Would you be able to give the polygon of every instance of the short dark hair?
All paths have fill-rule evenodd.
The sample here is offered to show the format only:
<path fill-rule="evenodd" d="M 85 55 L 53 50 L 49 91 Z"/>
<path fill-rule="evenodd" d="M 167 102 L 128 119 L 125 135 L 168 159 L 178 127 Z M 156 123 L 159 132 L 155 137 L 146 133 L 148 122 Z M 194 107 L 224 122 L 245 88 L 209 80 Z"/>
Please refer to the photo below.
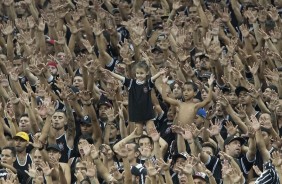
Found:
<path fill-rule="evenodd" d="M 29 118 L 28 114 L 26 113 L 25 113 L 21 115 L 20 118 L 24 117 L 28 117 Z"/>
<path fill-rule="evenodd" d="M 93 138 L 89 135 L 85 134 L 87 135 L 81 135 L 79 138 L 79 140 L 82 139 L 86 140 L 89 144 L 94 144 L 94 142 Z"/>
<path fill-rule="evenodd" d="M 140 139 L 143 139 L 148 138 L 152 146 L 154 142 L 153 142 L 152 138 L 147 135 L 143 135 L 145 134 L 141 135 L 138 141 L 139 144 Z"/>
<path fill-rule="evenodd" d="M 194 92 L 197 92 L 198 90 L 198 89 L 197 85 L 193 82 L 187 81 L 189 82 L 185 82 L 184 85 L 191 85 L 193 88 Z"/>
<path fill-rule="evenodd" d="M 2 151 L 6 149 L 11 151 L 11 155 L 14 157 L 16 157 L 16 151 L 15 147 L 9 146 L 7 146 L 3 148 Z"/>
<path fill-rule="evenodd" d="M 54 111 L 56 112 L 54 113 L 59 112 L 63 113 L 66 117 L 66 111 L 62 109 L 58 109 Z"/>
<path fill-rule="evenodd" d="M 129 142 L 126 144 L 134 144 L 134 152 L 139 152 L 139 148 L 140 148 L 139 144 L 136 144 L 138 143 L 131 141 L 133 142 Z"/>

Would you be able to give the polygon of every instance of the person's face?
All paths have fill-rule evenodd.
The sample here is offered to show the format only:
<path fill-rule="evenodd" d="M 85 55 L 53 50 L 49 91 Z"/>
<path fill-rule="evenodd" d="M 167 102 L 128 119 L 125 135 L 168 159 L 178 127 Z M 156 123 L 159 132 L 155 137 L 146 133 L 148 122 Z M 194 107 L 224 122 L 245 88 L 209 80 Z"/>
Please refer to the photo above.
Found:
<path fill-rule="evenodd" d="M 231 142 L 227 145 L 226 146 L 226 151 L 228 151 L 227 153 L 231 156 L 236 158 L 237 157 L 241 154 L 241 145 L 240 141 L 236 140 L 235 140 Z"/>
<path fill-rule="evenodd" d="M 198 128 L 201 128 L 204 122 L 204 118 L 198 115 L 196 115 L 194 119 L 194 122 Z"/>
<path fill-rule="evenodd" d="M 57 71 L 58 71 L 56 67 L 54 66 L 48 66 L 48 69 L 52 76 L 53 74 L 53 76 L 57 75 Z"/>
<path fill-rule="evenodd" d="M 29 133 L 31 129 L 31 126 L 29 117 L 23 116 L 25 117 L 21 117 L 19 121 L 19 127 L 20 131 L 26 132 Z"/>
<path fill-rule="evenodd" d="M 83 90 L 84 86 L 83 79 L 81 76 L 75 76 L 73 82 L 73 86 L 77 87 L 79 90 Z"/>
<path fill-rule="evenodd" d="M 205 70 L 209 70 L 211 67 L 211 66 L 210 62 L 208 58 L 205 57 L 200 60 L 201 68 L 201 69 Z"/>
<path fill-rule="evenodd" d="M 179 183 L 182 184 L 187 184 L 188 183 L 188 179 L 186 175 L 183 173 L 179 173 L 178 175 Z"/>
<path fill-rule="evenodd" d="M 54 55 L 55 49 L 54 50 L 54 45 L 50 44 L 51 43 L 46 43 L 46 52 L 49 56 L 49 54 Z"/>
<path fill-rule="evenodd" d="M 110 125 L 110 134 L 109 138 L 112 139 L 116 139 L 116 137 L 118 134 L 118 130 L 116 126 L 114 125 Z"/>
<path fill-rule="evenodd" d="M 52 150 L 52 149 L 48 151 L 48 155 L 49 159 L 54 160 L 58 162 L 59 162 L 60 156 L 61 158 L 61 153 L 59 151 L 55 150 Z"/>
<path fill-rule="evenodd" d="M 201 92 L 201 97 L 203 100 L 207 98 L 208 94 L 208 92 L 204 89 L 202 89 Z"/>
<path fill-rule="evenodd" d="M 14 141 L 10 135 L 9 135 L 5 136 L 5 137 L 7 141 L 7 145 L 14 146 L 15 146 L 15 145 Z"/>
<path fill-rule="evenodd" d="M 238 98 L 236 94 L 234 93 L 236 92 L 230 92 L 227 97 L 228 100 L 231 105 L 237 105 L 238 103 Z"/>
<path fill-rule="evenodd" d="M 43 162 L 42 154 L 41 154 L 39 150 L 36 150 L 34 153 L 33 160 L 36 166 L 37 166 L 41 163 Z"/>
<path fill-rule="evenodd" d="M 176 113 L 176 111 L 175 107 L 170 107 L 168 110 L 167 114 L 167 118 L 169 121 L 173 121 L 175 117 Z"/>
<path fill-rule="evenodd" d="M 194 180 L 194 184 L 206 184 L 206 181 L 202 180 L 204 179 L 197 178 L 192 179 Z"/>
<path fill-rule="evenodd" d="M 19 1 L 20 2 L 15 2 L 15 10 L 17 15 L 24 15 L 26 11 L 25 7 L 24 6 L 23 2 Z"/>
<path fill-rule="evenodd" d="M 83 146 L 84 145 L 89 145 L 88 141 L 84 139 L 80 139 L 78 143 L 78 150 L 81 156 L 84 155 Z"/>
<path fill-rule="evenodd" d="M 177 158 L 175 163 L 174 166 L 175 168 L 176 166 L 176 168 L 180 166 L 184 166 L 184 164 L 186 160 L 184 158 L 180 157 L 178 158 Z"/>
<path fill-rule="evenodd" d="M 23 73 L 23 69 L 22 60 L 20 59 L 15 60 L 13 62 L 13 66 L 18 69 L 19 74 L 21 75 Z"/>
<path fill-rule="evenodd" d="M 136 74 L 136 79 L 140 81 L 145 81 L 147 74 L 147 73 L 144 68 L 136 68 L 136 72 L 135 70 Z"/>
<path fill-rule="evenodd" d="M 139 144 L 140 148 L 148 148 L 148 147 L 152 149 L 153 146 L 152 145 L 149 138 L 141 138 L 143 139 L 139 139 Z"/>
<path fill-rule="evenodd" d="M 126 147 L 127 145 L 128 153 L 128 158 L 129 162 L 133 161 L 134 160 L 139 156 L 139 152 L 136 152 L 135 149 L 135 144 L 127 144 Z"/>
<path fill-rule="evenodd" d="M 99 118 L 102 119 L 106 120 L 107 118 L 106 112 L 109 108 L 109 107 L 105 105 L 101 105 L 99 108 Z"/>
<path fill-rule="evenodd" d="M 159 64 L 163 63 L 164 59 L 165 58 L 164 53 L 156 51 L 154 52 L 152 52 L 152 53 L 154 60 L 154 64 L 158 65 Z"/>
<path fill-rule="evenodd" d="M 173 95 L 176 99 L 180 99 L 182 96 L 182 90 L 180 85 L 176 83 L 173 85 L 173 90 L 172 91 Z"/>
<path fill-rule="evenodd" d="M 65 53 L 60 52 L 57 54 L 57 58 L 60 62 L 64 61 L 66 56 Z"/>
<path fill-rule="evenodd" d="M 221 117 L 225 116 L 224 115 L 224 113 L 222 107 L 220 103 L 216 103 L 216 108 L 215 106 L 216 111 L 215 114 L 216 112 L 216 116 Z"/>
<path fill-rule="evenodd" d="M 91 124 L 81 123 L 80 126 L 81 131 L 82 135 L 91 135 L 93 132 L 93 125 Z"/>
<path fill-rule="evenodd" d="M 213 150 L 212 148 L 208 146 L 204 146 L 203 148 L 202 146 L 202 151 L 207 154 L 211 156 L 213 156 L 214 155 Z"/>
<path fill-rule="evenodd" d="M 66 117 L 64 113 L 62 112 L 55 112 L 52 117 L 52 121 L 51 124 L 54 129 L 59 130 L 63 128 L 64 128 L 65 124 L 67 123 L 66 121 Z"/>
<path fill-rule="evenodd" d="M 277 108 L 276 106 L 276 113 L 277 117 L 281 117 L 282 115 L 282 106 L 280 104 Z"/>
<path fill-rule="evenodd" d="M 192 85 L 184 85 L 183 90 L 183 96 L 185 101 L 192 99 L 195 95 L 195 93 Z"/>
<path fill-rule="evenodd" d="M 86 173 L 87 169 L 85 165 L 86 164 L 81 163 L 83 162 L 78 162 L 75 167 L 75 173 L 77 174 L 79 172 L 83 173 L 81 172 L 84 171 L 85 171 Z"/>
<path fill-rule="evenodd" d="M 198 14 L 197 7 L 193 6 L 192 5 L 189 9 L 189 17 L 194 18 L 198 16 Z"/>
<path fill-rule="evenodd" d="M 279 0 L 274 0 L 274 3 L 275 7 L 280 8 L 282 7 L 282 2 Z"/>
<path fill-rule="evenodd" d="M 201 65 L 200 60 L 198 57 L 195 61 L 195 67 L 198 71 L 199 70 L 201 69 Z"/>
<path fill-rule="evenodd" d="M 265 102 L 269 102 L 271 97 L 271 89 L 270 88 L 266 88 L 263 94 L 263 101 Z"/>
<path fill-rule="evenodd" d="M 16 138 L 14 139 L 16 151 L 19 153 L 20 153 L 26 150 L 26 146 L 27 147 L 29 143 L 25 140 L 20 138 Z"/>
<path fill-rule="evenodd" d="M 261 114 L 261 116 L 259 117 L 259 121 L 263 121 L 267 123 L 267 124 L 271 124 L 271 116 L 269 114 L 265 113 Z"/>
<path fill-rule="evenodd" d="M 252 103 L 252 99 L 250 95 L 245 91 L 241 91 L 239 94 L 239 103 L 243 105 L 247 105 Z"/>
<path fill-rule="evenodd" d="M 13 164 L 16 159 L 16 158 L 12 156 L 12 153 L 10 149 L 3 149 L 1 153 L 1 162 L 9 165 L 13 165 Z"/>
<path fill-rule="evenodd" d="M 116 25 L 121 25 L 122 20 L 121 15 L 119 12 L 114 14 L 114 18 Z"/>

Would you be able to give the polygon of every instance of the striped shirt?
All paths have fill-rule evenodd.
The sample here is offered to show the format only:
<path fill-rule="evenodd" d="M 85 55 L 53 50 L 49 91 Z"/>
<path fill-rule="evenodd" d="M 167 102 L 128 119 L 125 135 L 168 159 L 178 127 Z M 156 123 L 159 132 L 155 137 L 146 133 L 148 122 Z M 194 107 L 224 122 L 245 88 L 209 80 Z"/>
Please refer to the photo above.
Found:
<path fill-rule="evenodd" d="M 274 166 L 273 166 L 271 162 L 267 162 L 263 167 L 264 167 L 264 171 L 256 181 L 255 184 L 280 184 L 279 178 Z"/>

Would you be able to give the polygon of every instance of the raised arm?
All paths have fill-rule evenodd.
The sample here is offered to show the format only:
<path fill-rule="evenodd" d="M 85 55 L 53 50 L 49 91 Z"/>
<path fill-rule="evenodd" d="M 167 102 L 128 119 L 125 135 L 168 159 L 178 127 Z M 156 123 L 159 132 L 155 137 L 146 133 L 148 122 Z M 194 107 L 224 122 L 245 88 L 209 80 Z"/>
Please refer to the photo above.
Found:
<path fill-rule="evenodd" d="M 213 73 L 208 80 L 209 89 L 207 98 L 201 102 L 197 103 L 196 106 L 197 110 L 199 108 L 201 108 L 208 104 L 212 99 L 212 93 L 213 95 L 212 91 L 213 87 L 213 83 L 215 79 Z"/>

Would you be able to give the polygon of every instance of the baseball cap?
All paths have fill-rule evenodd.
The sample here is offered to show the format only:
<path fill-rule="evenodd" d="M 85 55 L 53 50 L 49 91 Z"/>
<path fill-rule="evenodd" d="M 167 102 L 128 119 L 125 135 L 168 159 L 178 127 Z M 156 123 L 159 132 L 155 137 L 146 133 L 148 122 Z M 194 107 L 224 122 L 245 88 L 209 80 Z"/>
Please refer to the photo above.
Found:
<path fill-rule="evenodd" d="M 48 145 L 48 146 L 46 150 L 48 150 L 46 151 L 53 150 L 60 152 L 61 150 L 57 144 L 52 144 Z"/>
<path fill-rule="evenodd" d="M 207 183 L 209 183 L 209 179 L 207 175 L 208 174 L 206 174 L 202 172 L 195 172 L 193 176 L 193 179 L 198 178 L 203 180 Z"/>
<path fill-rule="evenodd" d="M 238 140 L 241 144 L 242 146 L 245 142 L 245 139 L 241 137 L 235 136 L 230 136 L 226 138 L 224 142 L 224 145 L 228 145 L 230 143 L 235 140 Z"/>
<path fill-rule="evenodd" d="M 172 156 L 172 162 L 175 163 L 178 158 L 182 158 L 186 160 L 187 160 L 188 154 L 189 153 L 183 152 L 179 153 L 177 153 Z"/>
<path fill-rule="evenodd" d="M 84 117 L 80 119 L 80 123 L 85 124 L 91 124 L 91 118 L 87 115 L 85 116 Z"/>
<path fill-rule="evenodd" d="M 246 88 L 242 86 L 238 86 L 235 90 L 235 93 L 238 97 L 240 93 L 242 91 L 244 91 L 248 92 L 250 91 Z"/>
<path fill-rule="evenodd" d="M 199 108 L 196 115 L 203 117 L 201 118 L 206 118 L 207 114 L 205 110 L 203 108 Z"/>
<path fill-rule="evenodd" d="M 109 107 L 112 107 L 112 104 L 108 101 L 104 100 L 106 101 L 100 101 L 98 104 L 98 108 L 100 108 L 100 106 L 105 105 Z"/>
<path fill-rule="evenodd" d="M 14 138 L 20 138 L 28 142 L 29 142 L 29 137 L 27 133 L 23 132 L 19 132 L 12 138 L 16 139 Z"/>

